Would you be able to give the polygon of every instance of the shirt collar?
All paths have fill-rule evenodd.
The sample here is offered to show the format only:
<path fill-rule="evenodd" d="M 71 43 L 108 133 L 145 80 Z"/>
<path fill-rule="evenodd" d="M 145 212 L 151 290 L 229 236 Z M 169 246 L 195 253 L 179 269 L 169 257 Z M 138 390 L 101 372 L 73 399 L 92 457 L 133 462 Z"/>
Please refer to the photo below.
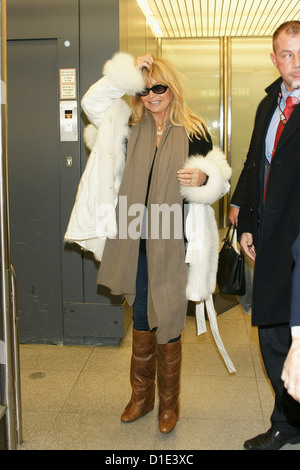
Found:
<path fill-rule="evenodd" d="M 284 82 L 282 82 L 281 89 L 282 96 L 285 102 L 287 98 L 287 97 L 292 96 L 296 96 L 300 101 L 300 89 L 296 89 L 291 92 L 288 92 L 287 90 Z"/>

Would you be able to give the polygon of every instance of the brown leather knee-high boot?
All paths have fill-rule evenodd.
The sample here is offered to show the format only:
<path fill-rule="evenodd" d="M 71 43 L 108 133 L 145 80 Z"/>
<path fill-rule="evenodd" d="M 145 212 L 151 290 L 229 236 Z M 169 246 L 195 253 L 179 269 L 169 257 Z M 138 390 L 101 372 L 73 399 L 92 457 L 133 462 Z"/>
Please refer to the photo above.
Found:
<path fill-rule="evenodd" d="M 156 335 L 154 331 L 140 331 L 133 329 L 133 336 L 132 353 L 130 374 L 130 378 L 132 389 L 132 396 L 121 417 L 121 421 L 126 422 L 130 422 L 135 420 L 151 411 L 154 407 L 155 391 L 156 357 Z"/>
<path fill-rule="evenodd" d="M 159 428 L 162 433 L 168 433 L 174 429 L 179 417 L 179 400 L 180 386 L 181 352 L 181 339 L 173 343 L 163 344 L 158 344 L 157 349 L 157 378 L 159 397 Z"/>

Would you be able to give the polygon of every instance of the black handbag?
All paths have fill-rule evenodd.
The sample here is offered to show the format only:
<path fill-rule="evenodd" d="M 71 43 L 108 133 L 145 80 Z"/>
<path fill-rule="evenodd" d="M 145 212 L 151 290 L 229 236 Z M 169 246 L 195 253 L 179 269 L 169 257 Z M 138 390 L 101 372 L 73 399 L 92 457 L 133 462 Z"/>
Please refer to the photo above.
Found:
<path fill-rule="evenodd" d="M 223 241 L 224 243 L 220 251 L 219 256 L 217 276 L 217 281 L 220 291 L 225 294 L 238 295 L 245 295 L 245 285 L 244 262 L 244 255 L 236 250 L 233 244 L 233 238 L 236 233 L 237 227 L 230 224 L 225 238 Z M 232 230 L 232 236 L 229 235 Z"/>

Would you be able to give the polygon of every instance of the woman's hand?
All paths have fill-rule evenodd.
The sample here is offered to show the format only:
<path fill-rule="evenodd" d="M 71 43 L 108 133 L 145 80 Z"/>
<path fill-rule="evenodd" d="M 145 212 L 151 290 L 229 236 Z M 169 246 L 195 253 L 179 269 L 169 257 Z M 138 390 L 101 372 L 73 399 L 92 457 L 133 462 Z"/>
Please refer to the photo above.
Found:
<path fill-rule="evenodd" d="M 147 55 L 141 56 L 136 58 L 135 63 L 135 65 L 138 70 L 140 70 L 144 67 L 146 67 L 149 71 L 154 61 L 153 57 L 149 54 L 145 54 Z"/>
<path fill-rule="evenodd" d="M 180 184 L 184 186 L 195 186 L 193 187 L 201 186 L 205 183 L 207 179 L 207 175 L 198 169 L 182 168 L 177 173 L 177 178 Z"/>

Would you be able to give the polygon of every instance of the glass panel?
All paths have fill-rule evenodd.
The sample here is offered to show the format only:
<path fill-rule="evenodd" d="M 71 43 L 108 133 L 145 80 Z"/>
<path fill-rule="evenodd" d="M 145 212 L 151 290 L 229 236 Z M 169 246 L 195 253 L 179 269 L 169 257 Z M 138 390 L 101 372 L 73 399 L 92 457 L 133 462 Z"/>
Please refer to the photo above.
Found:
<path fill-rule="evenodd" d="M 266 95 L 264 89 L 280 76 L 271 61 L 270 54 L 272 51 L 272 38 L 232 38 L 232 96 L 231 153 L 231 164 L 233 172 L 231 184 L 231 195 L 233 193 L 241 171 L 243 167 L 243 163 L 247 153 L 252 132 L 257 107 L 262 98 Z"/>
<path fill-rule="evenodd" d="M 219 146 L 220 92 L 220 74 L 219 39 L 162 39 L 162 57 L 170 61 L 183 76 L 183 82 L 185 90 L 185 99 L 188 105 L 197 113 L 204 118 L 208 125 L 213 139 L 214 146 Z M 213 205 L 215 212 L 216 220 L 219 221 L 219 201 Z"/>
<path fill-rule="evenodd" d="M 272 39 L 268 38 L 231 38 L 231 77 L 232 85 L 231 108 L 231 122 L 228 123 L 228 127 L 231 132 L 229 139 L 231 145 L 229 157 L 233 172 L 231 183 L 231 193 L 232 195 L 243 166 L 243 162 L 246 156 L 252 132 L 256 110 L 259 102 L 265 95 L 265 88 L 279 77 L 278 72 L 273 65 L 270 58 L 270 53 L 272 49 Z M 185 99 L 189 106 L 206 120 L 213 138 L 214 146 L 220 146 L 220 74 L 219 39 L 202 39 L 196 38 L 194 39 L 162 39 L 162 56 L 171 61 L 182 74 L 185 88 Z M 214 204 L 216 220 L 219 221 L 219 202 Z"/>

